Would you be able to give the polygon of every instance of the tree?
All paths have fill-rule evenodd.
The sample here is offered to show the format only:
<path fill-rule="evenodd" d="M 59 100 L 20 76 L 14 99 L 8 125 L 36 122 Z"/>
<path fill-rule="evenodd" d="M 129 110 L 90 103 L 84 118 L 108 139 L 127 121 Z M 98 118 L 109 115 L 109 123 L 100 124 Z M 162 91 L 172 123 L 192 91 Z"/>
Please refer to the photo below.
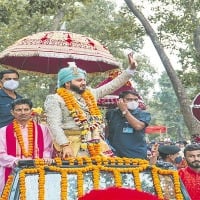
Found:
<path fill-rule="evenodd" d="M 152 124 L 160 125 L 164 125 L 167 126 L 168 131 L 167 131 L 170 136 L 176 140 L 181 140 L 185 139 L 186 135 L 188 135 L 186 127 L 183 121 L 183 115 L 181 114 L 179 104 L 171 83 L 169 78 L 166 72 L 163 72 L 159 79 L 158 80 L 160 88 L 160 90 L 153 93 L 153 97 L 150 103 L 150 109 L 151 113 L 155 113 L 152 120 Z M 184 134 L 183 136 L 183 132 L 184 130 Z"/>
<path fill-rule="evenodd" d="M 153 44 L 159 55 L 167 73 L 172 83 L 175 92 L 179 102 L 181 111 L 183 115 L 185 123 L 186 124 L 190 134 L 194 135 L 198 134 L 198 129 L 199 131 L 200 126 L 194 118 L 191 112 L 190 105 L 190 101 L 187 95 L 184 87 L 182 83 L 178 77 L 175 70 L 173 68 L 169 59 L 164 50 L 163 46 L 160 41 L 156 33 L 152 27 L 149 22 L 136 6 L 131 0 L 125 0 L 126 3 L 135 16 L 139 19 L 143 26 L 148 36 L 150 37 Z"/>
<path fill-rule="evenodd" d="M 17 40 L 25 36 L 35 33 L 47 30 L 59 30 L 62 24 L 65 22 L 67 31 L 74 32 L 90 36 L 93 38 L 98 40 L 107 47 L 112 53 L 122 64 L 122 69 L 124 65 L 127 68 L 127 57 L 124 56 L 123 49 L 130 48 L 136 51 L 142 47 L 144 31 L 136 24 L 134 16 L 130 13 L 124 11 L 124 9 L 120 10 L 120 12 L 116 12 L 115 5 L 104 0 L 96 1 L 78 1 L 70 0 L 66 2 L 66 0 L 52 0 L 48 1 L 34 0 L 22 0 L 24 1 L 15 0 L 11 5 L 9 0 L 2 0 L 0 3 L 0 7 L 2 11 L 0 25 L 0 38 L 1 44 L 0 49 L 2 50 L 13 43 Z M 34 100 L 34 106 L 42 106 L 45 98 L 49 91 L 54 92 L 56 85 L 56 75 L 54 78 L 42 75 L 34 74 L 30 74 L 30 72 L 20 72 L 21 79 L 19 93 Z M 137 79 L 138 88 L 146 92 L 148 87 L 144 84 L 147 76 L 147 71 L 153 71 L 153 68 L 148 67 L 148 62 L 144 57 L 140 62 L 142 67 L 144 67 L 144 71 L 139 74 L 142 76 L 136 75 Z M 95 77 L 89 77 L 88 81 L 92 86 L 96 86 L 101 80 L 105 78 L 106 74 L 101 74 Z"/>

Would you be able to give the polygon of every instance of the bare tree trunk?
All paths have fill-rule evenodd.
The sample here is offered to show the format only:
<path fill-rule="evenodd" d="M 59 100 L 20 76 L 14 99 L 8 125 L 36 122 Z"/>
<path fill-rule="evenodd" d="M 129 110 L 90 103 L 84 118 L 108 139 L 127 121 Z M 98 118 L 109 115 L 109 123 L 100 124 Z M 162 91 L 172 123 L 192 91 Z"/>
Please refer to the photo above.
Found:
<path fill-rule="evenodd" d="M 196 30 L 194 32 L 194 44 L 197 54 L 200 55 L 200 26 L 197 26 Z"/>
<path fill-rule="evenodd" d="M 62 22 L 62 21 L 64 17 L 64 12 L 61 8 L 59 11 L 58 9 L 57 15 L 55 15 L 53 22 L 54 22 L 51 29 L 53 31 L 61 30 L 60 29 Z"/>
<path fill-rule="evenodd" d="M 131 0 L 125 0 L 126 3 L 134 15 L 138 18 L 145 29 L 146 32 L 149 36 L 161 60 L 170 79 L 177 97 L 178 101 L 180 105 L 181 112 L 183 115 L 185 123 L 188 129 L 191 136 L 198 135 L 200 129 L 200 125 L 193 116 L 191 110 L 190 105 L 191 103 L 181 82 L 171 64 L 169 59 L 164 50 L 164 49 L 157 36 L 156 33 L 148 21 L 145 17 L 137 8 L 133 3 Z"/>

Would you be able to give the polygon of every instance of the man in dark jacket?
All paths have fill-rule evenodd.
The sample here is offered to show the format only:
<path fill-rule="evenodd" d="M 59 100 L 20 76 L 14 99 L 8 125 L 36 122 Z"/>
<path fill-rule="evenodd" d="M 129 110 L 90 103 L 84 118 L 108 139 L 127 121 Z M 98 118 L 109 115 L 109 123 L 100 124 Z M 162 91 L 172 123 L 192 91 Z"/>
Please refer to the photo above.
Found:
<path fill-rule="evenodd" d="M 118 108 L 113 110 L 109 110 L 106 114 L 106 119 L 108 123 L 108 127 L 109 133 L 108 140 L 115 152 L 115 156 L 124 157 L 136 158 L 147 159 L 147 145 L 145 139 L 145 129 L 148 125 L 151 119 L 150 113 L 140 109 L 138 106 L 139 94 L 134 90 L 128 90 L 122 92 L 119 96 L 119 100 L 117 104 Z"/>
<path fill-rule="evenodd" d="M 7 125 L 8 124 L 13 120 L 13 117 L 10 111 L 11 109 L 11 103 L 16 99 L 21 98 L 21 96 L 17 94 L 15 90 L 18 88 L 19 84 L 19 74 L 17 71 L 13 70 L 5 70 L 0 72 L 0 80 L 1 84 L 0 95 L 0 128 Z"/>

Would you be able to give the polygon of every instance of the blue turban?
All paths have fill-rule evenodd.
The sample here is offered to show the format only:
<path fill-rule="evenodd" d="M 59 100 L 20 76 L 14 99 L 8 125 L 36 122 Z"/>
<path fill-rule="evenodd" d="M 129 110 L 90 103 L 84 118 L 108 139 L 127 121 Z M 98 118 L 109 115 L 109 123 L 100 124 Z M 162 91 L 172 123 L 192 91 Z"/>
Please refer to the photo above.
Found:
<path fill-rule="evenodd" d="M 58 88 L 63 86 L 65 83 L 75 79 L 80 79 L 78 78 L 86 79 L 86 71 L 82 70 L 83 69 L 78 68 L 74 62 L 69 62 L 69 66 L 64 68 L 60 69 L 58 73 L 58 82 L 57 84 Z"/>

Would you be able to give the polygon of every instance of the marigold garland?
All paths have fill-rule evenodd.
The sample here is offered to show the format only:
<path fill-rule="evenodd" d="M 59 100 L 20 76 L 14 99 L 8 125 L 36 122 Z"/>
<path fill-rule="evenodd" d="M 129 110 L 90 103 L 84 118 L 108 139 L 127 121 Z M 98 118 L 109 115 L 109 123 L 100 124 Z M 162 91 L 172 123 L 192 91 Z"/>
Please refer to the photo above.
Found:
<path fill-rule="evenodd" d="M 93 171 L 93 185 L 94 189 L 98 189 L 99 187 L 100 173 L 99 167 L 98 166 L 94 166 Z"/>
<path fill-rule="evenodd" d="M 117 187 L 121 187 L 122 185 L 122 180 L 120 172 L 117 170 L 113 170 L 113 172 L 115 183 L 116 188 Z"/>
<path fill-rule="evenodd" d="M 43 168 L 39 168 L 38 172 L 39 174 L 39 192 L 38 196 L 40 200 L 44 200 L 45 198 L 45 186 L 44 188 L 45 184 L 45 170 Z"/>
<path fill-rule="evenodd" d="M 10 190 L 11 190 L 13 178 L 14 178 L 13 175 L 9 175 L 5 186 L 2 194 L 0 198 L 0 200 L 6 200 L 8 198 Z"/>
<path fill-rule="evenodd" d="M 77 177 L 78 181 L 77 186 L 78 197 L 83 196 L 84 192 L 83 189 L 84 181 L 84 177 L 82 171 L 78 171 L 77 173 Z"/>
<path fill-rule="evenodd" d="M 16 135 L 17 139 L 21 149 L 22 155 L 27 158 L 28 157 L 33 157 L 33 148 L 34 144 L 33 131 L 33 122 L 32 120 L 28 121 L 28 126 L 27 124 L 28 130 L 28 151 L 26 151 L 24 142 L 23 137 L 21 131 L 20 125 L 15 118 L 13 121 L 13 125 L 14 131 Z"/>
<path fill-rule="evenodd" d="M 32 174 L 39 173 L 39 193 L 38 195 L 40 200 L 44 200 L 45 196 L 44 186 L 45 184 L 45 169 L 48 168 L 48 171 L 56 172 L 61 174 L 61 200 L 67 200 L 67 191 L 68 187 L 67 176 L 70 174 L 77 174 L 77 199 L 84 194 L 84 173 L 89 172 L 93 172 L 93 185 L 94 189 L 98 189 L 100 186 L 100 175 L 102 171 L 112 173 L 114 178 L 115 185 L 113 186 L 122 187 L 122 178 L 121 174 L 126 173 L 133 174 L 134 180 L 135 188 L 142 191 L 142 185 L 139 173 L 145 170 L 150 166 L 147 162 L 140 159 L 132 159 L 120 158 L 116 157 L 111 159 L 106 157 L 97 156 L 92 158 L 88 157 L 82 157 L 67 159 L 65 160 L 69 160 L 69 167 L 65 168 L 61 168 L 62 160 L 59 158 L 55 158 L 57 166 L 46 166 L 38 159 L 34 162 L 37 163 L 36 168 L 22 169 L 19 174 L 20 184 L 20 199 L 24 200 L 26 199 L 26 195 L 25 178 L 26 174 Z M 179 177 L 177 171 L 171 170 L 166 170 L 159 168 L 155 166 L 151 166 L 151 168 L 153 183 L 156 193 L 159 199 L 164 199 L 164 195 L 162 191 L 159 175 L 172 175 L 174 182 L 174 190 L 175 196 L 177 200 L 183 200 L 183 196 L 181 192 L 180 185 Z M 106 163 L 106 164 L 113 164 L 121 166 L 122 164 L 128 167 L 125 168 L 106 166 L 102 165 Z M 79 165 L 86 164 L 88 165 L 84 167 L 78 167 L 74 168 L 74 163 L 78 163 Z M 9 189 L 5 192 L 8 197 Z M 134 167 L 131 166 L 134 164 Z M 72 166 L 70 169 L 70 165 Z"/>
<path fill-rule="evenodd" d="M 163 192 L 162 193 L 162 188 L 160 186 L 160 181 L 157 167 L 153 166 L 152 169 L 152 176 L 155 189 L 156 193 L 157 194 L 159 198 L 164 199 Z"/>
<path fill-rule="evenodd" d="M 61 166 L 62 165 L 62 161 L 60 157 L 56 157 L 55 159 L 54 157 L 54 160 L 57 166 Z"/>
<path fill-rule="evenodd" d="M 67 190 L 68 186 L 67 179 L 67 174 L 68 174 L 66 170 L 63 169 L 59 170 L 61 171 L 61 200 L 66 200 L 67 198 Z"/>
<path fill-rule="evenodd" d="M 173 175 L 174 181 L 174 188 L 176 196 L 176 199 L 181 200 L 183 200 L 183 198 L 181 190 L 180 180 L 179 175 L 177 171 L 174 171 Z"/>
<path fill-rule="evenodd" d="M 89 143 L 87 146 L 87 148 L 91 157 L 100 155 L 101 150 L 101 146 L 99 141 L 98 143 Z"/>
<path fill-rule="evenodd" d="M 34 160 L 34 163 L 36 167 L 39 167 L 45 165 L 45 163 L 44 159 L 42 159 L 38 158 Z"/>
<path fill-rule="evenodd" d="M 142 191 L 142 186 L 140 178 L 139 174 L 140 176 L 139 172 L 140 172 L 138 168 L 136 168 L 132 170 L 133 175 L 134 179 L 135 188 L 140 191 Z"/>
<path fill-rule="evenodd" d="M 88 134 L 89 131 L 93 131 L 94 130 L 100 126 L 102 122 L 102 117 L 101 112 L 98 107 L 97 104 L 97 103 L 94 97 L 89 90 L 85 90 L 81 95 L 83 99 L 84 99 L 89 110 L 90 116 L 91 114 L 91 119 L 88 121 L 86 116 L 84 112 L 77 102 L 72 92 L 71 91 L 64 88 L 58 88 L 57 90 L 57 94 L 63 98 L 64 102 L 75 122 L 80 128 L 82 131 L 82 135 L 84 135 Z"/>

